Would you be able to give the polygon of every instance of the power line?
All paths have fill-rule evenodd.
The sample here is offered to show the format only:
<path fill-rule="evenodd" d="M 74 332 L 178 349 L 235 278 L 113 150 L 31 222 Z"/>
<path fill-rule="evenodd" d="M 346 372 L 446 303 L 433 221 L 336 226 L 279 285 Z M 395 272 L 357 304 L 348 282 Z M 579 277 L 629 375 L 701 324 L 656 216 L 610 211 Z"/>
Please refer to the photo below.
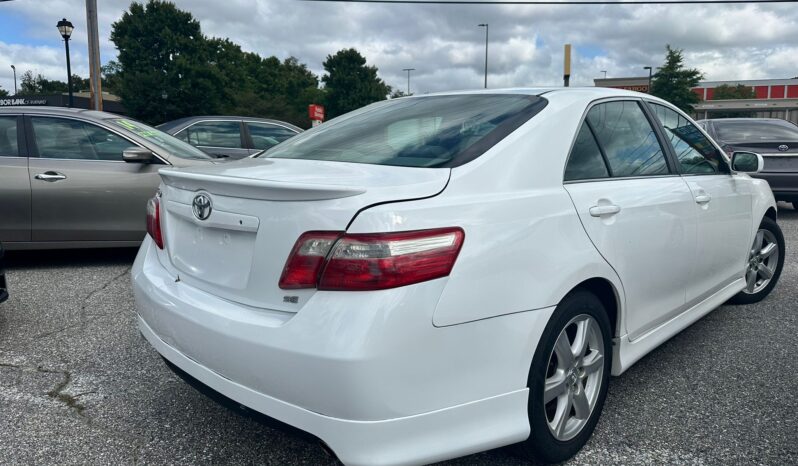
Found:
<path fill-rule="evenodd" d="M 623 0 L 614 1 L 604 0 L 502 0 L 493 1 L 489 0 L 303 0 L 312 2 L 365 3 L 404 4 L 445 4 L 468 5 L 640 5 L 695 4 L 746 4 L 769 3 L 798 3 L 798 0 L 633 0 L 629 1 Z"/>

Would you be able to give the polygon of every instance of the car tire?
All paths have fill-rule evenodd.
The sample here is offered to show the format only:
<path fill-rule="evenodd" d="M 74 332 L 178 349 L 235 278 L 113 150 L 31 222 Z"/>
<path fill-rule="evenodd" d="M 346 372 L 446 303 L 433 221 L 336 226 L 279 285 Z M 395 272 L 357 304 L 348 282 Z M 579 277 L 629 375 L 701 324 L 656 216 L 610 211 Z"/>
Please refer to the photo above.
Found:
<path fill-rule="evenodd" d="M 776 221 L 766 216 L 762 221 L 754 240 L 746 264 L 746 288 L 733 297 L 729 302 L 733 304 L 751 304 L 763 300 L 772 290 L 778 282 L 784 264 L 785 252 L 785 243 L 782 231 Z M 753 288 L 749 280 L 754 271 L 754 267 L 763 267 L 767 268 L 771 276 L 766 283 L 765 278 L 761 272 L 757 272 L 753 279 L 754 283 Z M 766 256 L 761 253 L 771 245 L 775 245 L 773 252 Z"/>
<path fill-rule="evenodd" d="M 528 409 L 530 428 L 530 438 L 516 446 L 516 451 L 526 458 L 545 463 L 559 463 L 575 455 L 589 439 L 599 418 L 605 401 L 611 366 L 612 356 L 611 328 L 607 313 L 601 301 L 593 293 L 579 289 L 570 293 L 561 301 L 543 332 L 532 362 L 528 379 L 529 394 Z M 580 345 L 576 344 L 577 334 L 581 332 L 584 321 L 585 349 L 579 357 Z M 567 350 L 571 350 L 571 356 L 560 358 Z M 596 360 L 595 353 L 600 354 L 600 360 Z M 557 423 L 564 418 L 559 413 L 565 414 L 564 422 Z M 580 399 L 581 403 L 574 403 L 576 398 Z M 589 410 L 586 416 L 585 405 Z M 546 396 L 552 399 L 546 402 Z"/>

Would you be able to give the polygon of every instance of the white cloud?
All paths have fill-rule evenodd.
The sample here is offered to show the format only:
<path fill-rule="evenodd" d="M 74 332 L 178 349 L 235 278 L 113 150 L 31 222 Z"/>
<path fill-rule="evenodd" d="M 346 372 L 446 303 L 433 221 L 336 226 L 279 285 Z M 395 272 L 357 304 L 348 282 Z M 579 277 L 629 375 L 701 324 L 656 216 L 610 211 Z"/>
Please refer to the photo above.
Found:
<path fill-rule="evenodd" d="M 558 85 L 562 82 L 562 45 L 568 41 L 574 45 L 572 85 L 588 85 L 606 69 L 609 76 L 645 75 L 642 66 L 662 64 L 665 44 L 685 49 L 687 66 L 700 68 L 709 80 L 792 77 L 798 75 L 798 11 L 791 5 L 640 5 L 636 6 L 414 5 L 359 4 L 279 0 L 179 0 L 177 6 L 193 13 L 209 36 L 226 37 L 261 55 L 296 56 L 318 74 L 324 72 L 321 65 L 326 56 L 348 46 L 361 51 L 390 85 L 404 89 L 407 75 L 401 70 L 412 66 L 411 88 L 416 92 L 482 87 L 485 30 L 475 25 L 486 22 L 490 24 L 489 86 Z M 25 37 L 0 43 L 0 84 L 8 90 L 12 85 L 9 64 L 14 63 L 21 72 L 29 67 L 51 78 L 63 79 L 63 48 L 57 39 L 53 44 L 33 47 L 25 44 L 53 38 L 55 20 L 67 16 L 76 26 L 73 44 L 73 68 L 78 74 L 86 75 L 85 13 L 83 0 L 40 0 L 0 3 L 0 15 L 4 8 L 25 18 Z M 112 24 L 130 4 L 127 0 L 103 0 L 99 5 L 103 60 L 116 55 L 109 37 Z M 41 11 L 52 12 L 45 20 Z"/>

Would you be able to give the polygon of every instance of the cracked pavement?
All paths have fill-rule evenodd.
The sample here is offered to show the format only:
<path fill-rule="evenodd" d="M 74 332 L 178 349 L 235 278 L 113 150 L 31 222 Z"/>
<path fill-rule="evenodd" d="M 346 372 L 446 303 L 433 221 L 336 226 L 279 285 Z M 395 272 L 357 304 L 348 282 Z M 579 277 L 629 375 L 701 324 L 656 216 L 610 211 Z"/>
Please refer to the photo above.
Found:
<path fill-rule="evenodd" d="M 112 464 L 160 463 L 183 464 L 254 463 L 276 465 L 308 465 L 335 464 L 315 443 L 292 433 L 274 429 L 214 403 L 183 382 L 165 367 L 157 353 L 139 336 L 136 326 L 129 272 L 136 251 L 131 250 L 8 252 L 9 302 L 0 305 L 0 464 Z M 798 364 L 794 343 L 798 329 L 798 213 L 781 203 L 780 222 L 787 241 L 787 258 L 780 282 L 768 300 L 753 306 L 722 306 L 654 351 L 621 376 L 612 379 L 604 412 L 591 442 L 568 464 L 798 464 Z M 447 465 L 525 465 L 505 448 L 449 461 Z"/>

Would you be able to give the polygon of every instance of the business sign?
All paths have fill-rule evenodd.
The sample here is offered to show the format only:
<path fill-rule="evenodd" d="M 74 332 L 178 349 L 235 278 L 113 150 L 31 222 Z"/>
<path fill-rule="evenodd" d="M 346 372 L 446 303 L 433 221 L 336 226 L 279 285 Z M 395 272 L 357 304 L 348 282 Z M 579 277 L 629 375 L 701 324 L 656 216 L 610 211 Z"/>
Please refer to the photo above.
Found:
<path fill-rule="evenodd" d="M 308 114 L 310 119 L 314 121 L 323 121 L 325 116 L 324 106 L 316 104 L 312 104 L 308 106 Z"/>
<path fill-rule="evenodd" d="M 47 100 L 43 98 L 7 98 L 3 99 L 0 99 L 0 106 L 17 106 L 40 105 L 47 105 Z"/>

